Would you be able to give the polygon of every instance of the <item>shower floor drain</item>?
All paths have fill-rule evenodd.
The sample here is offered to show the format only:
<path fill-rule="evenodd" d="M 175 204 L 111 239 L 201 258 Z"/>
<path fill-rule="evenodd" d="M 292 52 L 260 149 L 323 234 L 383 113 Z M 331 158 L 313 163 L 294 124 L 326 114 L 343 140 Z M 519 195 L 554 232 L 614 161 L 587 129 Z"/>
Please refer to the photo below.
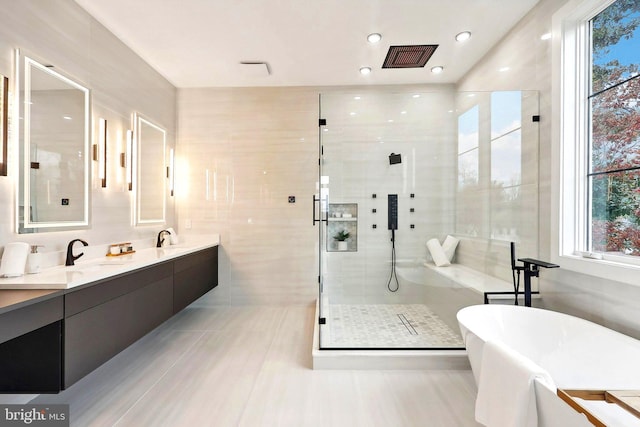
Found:
<path fill-rule="evenodd" d="M 404 314 L 397 314 L 397 315 L 409 333 L 409 334 L 414 335 L 418 335 L 417 331 L 415 329 L 411 323 L 406 317 Z"/>

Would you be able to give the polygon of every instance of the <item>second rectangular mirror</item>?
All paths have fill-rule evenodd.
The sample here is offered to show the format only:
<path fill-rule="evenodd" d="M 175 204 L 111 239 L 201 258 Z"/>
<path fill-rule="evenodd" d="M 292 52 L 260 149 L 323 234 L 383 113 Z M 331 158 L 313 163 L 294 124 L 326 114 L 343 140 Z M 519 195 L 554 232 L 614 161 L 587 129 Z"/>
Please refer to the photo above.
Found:
<path fill-rule="evenodd" d="M 156 224 L 165 222 L 166 182 L 166 161 L 165 157 L 166 131 L 161 127 L 136 114 L 134 119 L 136 128 L 136 164 L 135 207 L 135 224 Z"/>

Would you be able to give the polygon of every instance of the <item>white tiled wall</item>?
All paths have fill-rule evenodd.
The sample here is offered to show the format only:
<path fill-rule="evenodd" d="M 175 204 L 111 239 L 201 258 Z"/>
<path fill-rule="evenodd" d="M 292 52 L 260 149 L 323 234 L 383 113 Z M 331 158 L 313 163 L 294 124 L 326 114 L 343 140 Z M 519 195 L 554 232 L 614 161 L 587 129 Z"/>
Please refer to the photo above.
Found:
<path fill-rule="evenodd" d="M 179 141 L 177 151 L 177 168 L 182 171 L 176 182 L 179 233 L 219 232 L 221 236 L 220 264 L 219 275 L 221 285 L 209 295 L 213 303 L 281 304 L 289 302 L 306 303 L 313 301 L 318 291 L 316 241 L 318 230 L 312 223 L 312 199 L 317 179 L 318 145 L 318 90 L 311 88 L 250 88 L 222 89 L 209 88 L 205 89 L 180 89 L 178 96 Z M 289 196 L 295 196 L 295 203 L 289 203 Z"/>
<path fill-rule="evenodd" d="M 323 270 L 325 290 L 332 303 L 417 302 L 410 286 L 404 286 L 396 293 L 389 292 L 387 285 L 391 270 L 391 234 L 387 226 L 388 194 L 398 194 L 398 229 L 395 233 L 396 259 L 402 263 L 411 262 L 420 267 L 427 257 L 426 241 L 434 237 L 442 240 L 446 235 L 454 232 L 455 132 L 455 94 L 452 86 L 437 86 L 381 88 L 364 93 L 358 90 L 346 90 L 323 94 L 322 101 L 323 118 L 327 119 L 327 132 L 322 132 L 324 152 L 323 173 L 329 180 L 329 198 L 331 203 L 356 203 L 358 207 L 358 252 L 327 252 L 323 260 Z M 402 163 L 390 165 L 388 157 L 392 153 L 400 154 Z M 333 240 L 329 234 L 328 245 Z"/>
<path fill-rule="evenodd" d="M 81 237 L 93 245 L 155 237 L 161 226 L 133 227 L 131 223 L 132 195 L 126 188 L 124 169 L 119 166 L 119 158 L 124 149 L 126 130 L 131 128 L 131 115 L 136 111 L 145 115 L 168 130 L 168 146 L 174 146 L 176 130 L 176 89 L 101 25 L 91 17 L 72 0 L 22 0 L 18 2 L 1 0 L 2 11 L 0 18 L 0 73 L 13 79 L 14 50 L 19 47 L 23 53 L 32 55 L 55 66 L 57 70 L 71 76 L 91 89 L 93 121 L 104 117 L 108 123 L 108 185 L 106 189 L 100 187 L 94 170 L 91 188 L 90 228 L 85 230 L 40 233 L 20 235 L 15 232 L 15 190 L 18 171 L 15 138 L 11 139 L 9 144 L 9 176 L 0 178 L 0 247 L 13 240 L 45 245 L 44 252 L 59 252 L 58 260 L 62 261 L 62 252 L 71 239 Z M 174 201 L 168 198 L 167 225 L 174 225 Z"/>

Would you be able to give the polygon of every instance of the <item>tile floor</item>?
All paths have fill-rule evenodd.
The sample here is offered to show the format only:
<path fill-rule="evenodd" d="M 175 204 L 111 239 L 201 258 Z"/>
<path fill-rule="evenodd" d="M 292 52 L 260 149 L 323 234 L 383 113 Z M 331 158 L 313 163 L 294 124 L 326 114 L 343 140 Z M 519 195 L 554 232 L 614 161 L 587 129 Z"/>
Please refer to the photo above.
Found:
<path fill-rule="evenodd" d="M 477 426 L 473 414 L 476 389 L 471 371 L 315 371 L 311 369 L 311 350 L 315 308 L 311 306 L 246 306 L 242 307 L 200 306 L 196 302 L 67 390 L 57 395 L 41 395 L 34 398 L 33 403 L 70 403 L 71 426 L 189 426 L 326 426 L 330 427 L 379 426 L 427 426 L 434 427 Z M 0 395 L 0 403 L 17 398 Z"/>
<path fill-rule="evenodd" d="M 458 331 L 454 331 L 441 320 L 426 304 L 325 304 L 327 323 L 320 328 L 322 348 L 338 348 L 342 347 L 361 348 L 373 348 L 377 347 L 390 348 L 465 348 L 462 339 Z"/>

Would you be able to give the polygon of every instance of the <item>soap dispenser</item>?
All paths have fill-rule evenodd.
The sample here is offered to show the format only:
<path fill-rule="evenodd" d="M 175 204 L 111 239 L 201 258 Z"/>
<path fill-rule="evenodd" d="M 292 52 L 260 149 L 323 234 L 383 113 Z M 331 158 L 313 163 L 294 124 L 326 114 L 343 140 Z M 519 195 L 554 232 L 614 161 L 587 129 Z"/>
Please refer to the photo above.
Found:
<path fill-rule="evenodd" d="M 41 267 L 42 261 L 42 254 L 38 252 L 38 248 L 43 247 L 42 245 L 31 245 L 30 253 L 27 258 L 26 269 L 26 273 L 33 274 L 40 273 L 42 266 Z"/>

